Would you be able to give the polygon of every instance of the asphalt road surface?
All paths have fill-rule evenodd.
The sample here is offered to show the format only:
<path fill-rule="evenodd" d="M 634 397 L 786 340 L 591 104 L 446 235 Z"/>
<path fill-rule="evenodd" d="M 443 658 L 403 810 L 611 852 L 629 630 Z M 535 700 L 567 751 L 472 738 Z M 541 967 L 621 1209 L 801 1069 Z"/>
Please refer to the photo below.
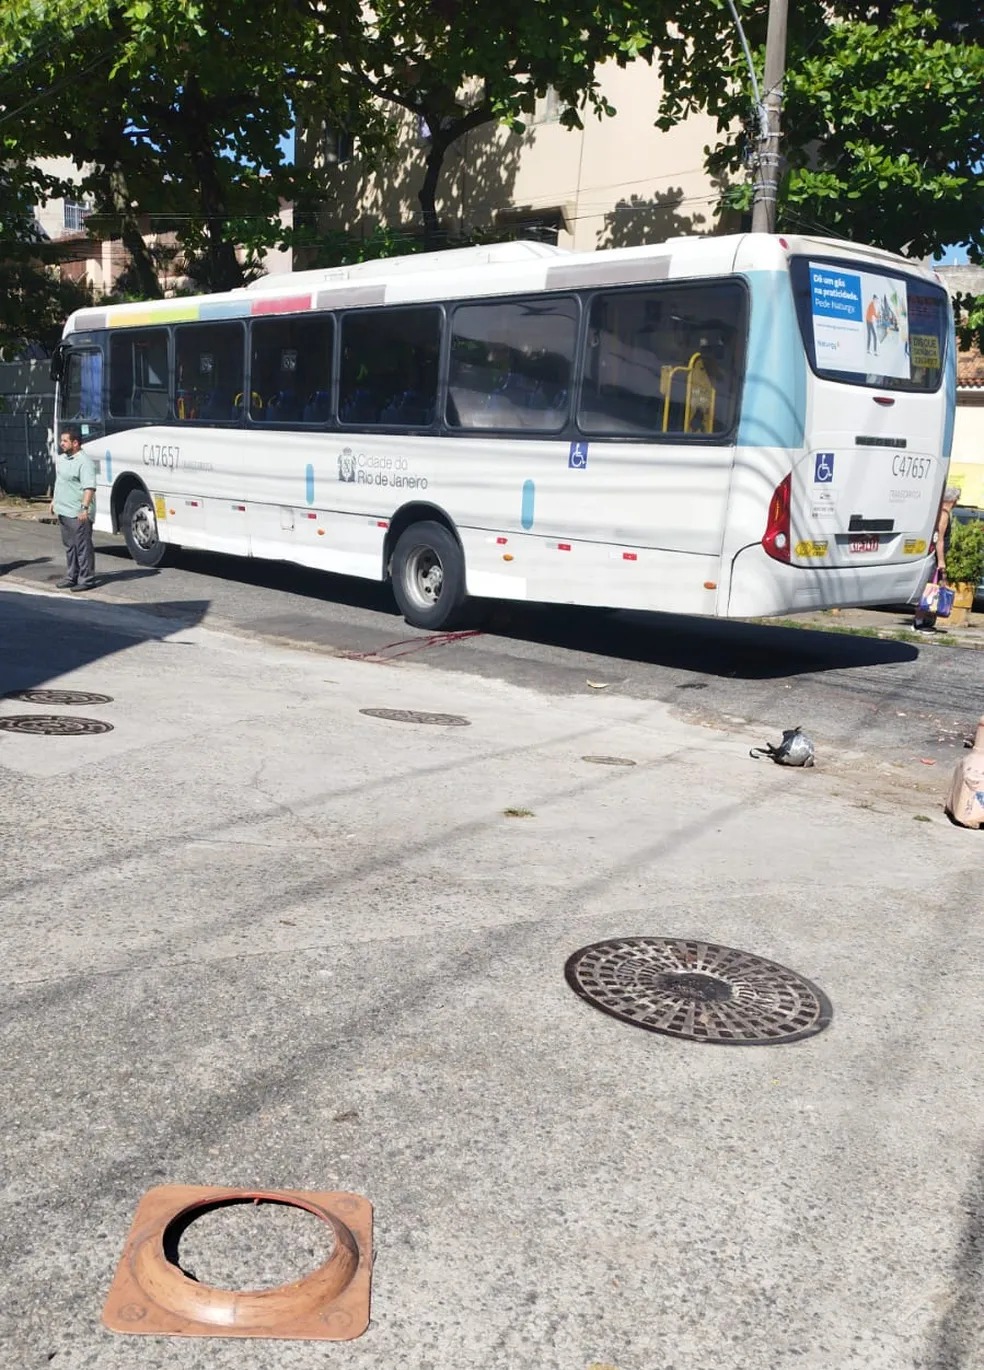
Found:
<path fill-rule="evenodd" d="M 479 605 L 470 631 L 435 635 L 409 627 L 399 615 L 387 587 L 278 563 L 179 551 L 174 564 L 153 571 L 134 565 L 120 539 L 97 535 L 97 571 L 101 584 L 94 596 L 181 618 L 183 604 L 194 606 L 191 616 L 210 627 L 344 656 L 396 663 L 403 660 L 520 685 L 548 694 L 568 695 L 599 686 L 613 694 L 671 704 L 682 718 L 723 726 L 759 725 L 764 739 L 776 741 L 782 729 L 799 724 L 825 749 L 867 753 L 893 762 L 952 761 L 984 709 L 981 654 L 931 643 L 922 645 L 758 623 L 718 621 L 682 616 L 533 605 Z M 0 576 L 49 588 L 64 572 L 58 529 L 31 519 L 0 518 Z"/>

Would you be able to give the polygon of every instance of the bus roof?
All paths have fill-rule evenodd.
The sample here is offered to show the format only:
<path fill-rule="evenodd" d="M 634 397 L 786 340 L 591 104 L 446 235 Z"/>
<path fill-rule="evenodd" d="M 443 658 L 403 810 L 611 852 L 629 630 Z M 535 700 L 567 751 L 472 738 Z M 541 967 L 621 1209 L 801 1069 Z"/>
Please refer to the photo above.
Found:
<path fill-rule="evenodd" d="M 352 265 L 265 277 L 249 286 L 224 293 L 82 309 L 68 319 L 64 332 L 225 320 L 326 309 L 355 308 L 555 290 L 606 287 L 731 274 L 736 271 L 784 269 L 788 256 L 814 253 L 829 258 L 894 267 L 938 284 L 941 280 L 932 268 L 885 251 L 836 239 L 790 235 L 743 234 L 679 238 L 635 247 L 577 252 L 551 245 L 524 240 L 374 260 Z"/>

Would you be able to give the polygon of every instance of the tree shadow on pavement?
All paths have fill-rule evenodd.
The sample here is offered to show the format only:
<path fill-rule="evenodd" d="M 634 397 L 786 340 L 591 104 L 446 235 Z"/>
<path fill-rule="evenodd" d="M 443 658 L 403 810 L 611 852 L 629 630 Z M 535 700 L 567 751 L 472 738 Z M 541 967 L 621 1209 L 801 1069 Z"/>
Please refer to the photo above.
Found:
<path fill-rule="evenodd" d="M 208 609 L 208 601 L 188 601 L 149 604 L 139 610 L 89 601 L 80 603 L 76 596 L 61 598 L 0 591 L 0 638 L 5 646 L 0 661 L 0 694 L 39 687 L 100 660 L 146 641 L 161 641 L 202 621 Z"/>
<path fill-rule="evenodd" d="M 982 1364 L 980 1357 L 984 1344 L 981 1328 L 981 1307 L 984 1296 L 984 1153 L 982 1153 L 963 1196 L 963 1224 L 958 1234 L 952 1268 L 952 1281 L 946 1308 L 934 1326 L 924 1363 L 926 1370 L 974 1370 Z"/>
<path fill-rule="evenodd" d="M 40 557 L 16 560 L 4 563 L 0 561 L 0 577 L 15 572 L 25 567 L 37 565 L 50 564 L 52 559 L 46 556 Z"/>

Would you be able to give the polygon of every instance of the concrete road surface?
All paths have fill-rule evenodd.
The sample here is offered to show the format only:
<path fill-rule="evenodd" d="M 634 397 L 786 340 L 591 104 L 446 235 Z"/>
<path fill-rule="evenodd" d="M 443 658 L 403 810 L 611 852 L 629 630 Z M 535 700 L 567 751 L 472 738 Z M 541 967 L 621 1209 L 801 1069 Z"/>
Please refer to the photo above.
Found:
<path fill-rule="evenodd" d="M 444 668 L 432 659 L 349 660 L 221 634 L 202 624 L 206 600 L 164 596 L 137 608 L 20 589 L 0 581 L 0 691 L 55 687 L 105 693 L 111 702 L 71 707 L 0 700 L 0 716 L 64 712 L 110 723 L 113 731 L 75 737 L 1 732 L 4 1125 L 0 1142 L 0 1366 L 70 1370 L 257 1370 L 338 1366 L 373 1370 L 973 1370 L 983 1363 L 982 834 L 952 828 L 940 809 L 950 770 L 855 749 L 822 751 L 815 771 L 787 771 L 747 756 L 762 729 L 685 720 L 666 703 L 572 682 L 564 693 Z M 103 1330 L 99 1316 L 140 1196 L 164 1183 L 355 1191 L 373 1202 L 376 1226 L 371 1328 L 350 1343 L 125 1337 Z M 771 1047 L 704 1046 L 642 1031 L 592 1009 L 565 984 L 564 961 L 580 946 L 628 934 L 698 938 L 766 956 L 817 983 L 833 1003 L 833 1024 L 818 1036 Z M 182 1237 L 180 1263 L 204 1282 L 249 1288 L 299 1276 L 325 1256 L 324 1232 L 312 1217 L 270 1208 L 218 1210 Z M 438 711 L 467 718 L 468 726 L 421 726 L 365 716 L 366 707 Z M 634 761 L 633 767 L 588 763 L 592 754 Z"/>

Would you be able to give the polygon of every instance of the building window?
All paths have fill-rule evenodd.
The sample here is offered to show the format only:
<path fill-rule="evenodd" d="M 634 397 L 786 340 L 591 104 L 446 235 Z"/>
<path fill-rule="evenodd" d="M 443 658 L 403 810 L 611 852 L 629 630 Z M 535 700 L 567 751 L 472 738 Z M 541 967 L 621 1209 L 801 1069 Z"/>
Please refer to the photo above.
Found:
<path fill-rule="evenodd" d="M 78 232 L 84 228 L 85 221 L 90 211 L 85 205 L 79 202 L 65 201 L 63 205 L 63 225 L 66 230 Z"/>
<path fill-rule="evenodd" d="M 340 166 L 349 162 L 354 155 L 355 139 L 352 133 L 343 129 L 328 129 L 325 134 L 324 153 L 326 163 Z"/>

